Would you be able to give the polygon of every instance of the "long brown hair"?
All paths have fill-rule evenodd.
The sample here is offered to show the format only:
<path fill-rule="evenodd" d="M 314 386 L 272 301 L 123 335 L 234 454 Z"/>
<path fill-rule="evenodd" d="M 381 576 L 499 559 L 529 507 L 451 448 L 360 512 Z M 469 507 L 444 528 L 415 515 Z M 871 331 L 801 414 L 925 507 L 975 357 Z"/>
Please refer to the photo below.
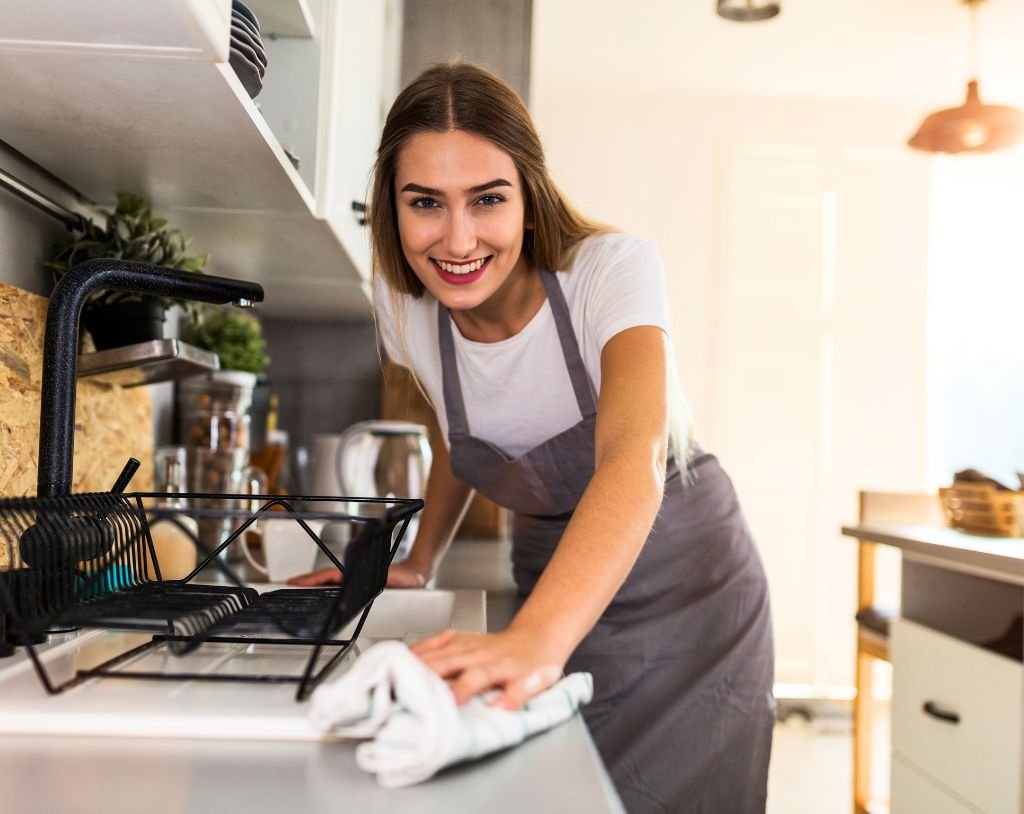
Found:
<path fill-rule="evenodd" d="M 496 76 L 475 65 L 459 61 L 434 65 L 423 72 L 400 93 L 388 114 L 377 153 L 369 218 L 374 271 L 391 290 L 419 298 L 425 289 L 404 258 L 399 238 L 394 187 L 397 158 L 408 139 L 416 133 L 461 130 L 487 139 L 510 155 L 519 173 L 524 192 L 526 222 L 533 226 L 525 231 L 522 252 L 536 268 L 559 270 L 583 238 L 609 229 L 580 215 L 565 199 L 550 178 L 545 163 L 543 149 L 525 104 L 515 91 Z"/>

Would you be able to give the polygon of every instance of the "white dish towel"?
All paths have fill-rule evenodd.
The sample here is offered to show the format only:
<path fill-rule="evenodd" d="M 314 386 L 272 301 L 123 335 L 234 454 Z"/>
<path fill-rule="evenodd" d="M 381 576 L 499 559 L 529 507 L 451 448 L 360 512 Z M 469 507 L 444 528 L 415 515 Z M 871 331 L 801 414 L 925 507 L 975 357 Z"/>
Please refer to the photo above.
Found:
<path fill-rule="evenodd" d="M 373 738 L 356 749 L 357 762 L 361 769 L 375 774 L 381 787 L 409 786 L 428 779 L 445 766 L 471 760 L 522 742 L 528 737 L 567 720 L 592 697 L 592 676 L 588 673 L 573 673 L 532 699 L 521 711 L 508 711 L 487 706 L 492 694 L 479 695 L 459 708 L 446 682 L 428 669 L 401 641 L 385 641 L 372 646 L 335 682 L 320 687 L 313 693 L 310 714 L 311 721 L 318 730 L 353 738 Z"/>

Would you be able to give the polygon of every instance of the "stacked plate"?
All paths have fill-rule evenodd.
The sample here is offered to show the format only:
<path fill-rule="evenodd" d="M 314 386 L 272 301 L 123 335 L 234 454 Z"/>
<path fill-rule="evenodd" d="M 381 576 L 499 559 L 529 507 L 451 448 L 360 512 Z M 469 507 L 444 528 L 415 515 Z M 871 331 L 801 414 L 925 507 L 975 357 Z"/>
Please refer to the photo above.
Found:
<path fill-rule="evenodd" d="M 261 91 L 267 64 L 267 57 L 262 43 L 259 22 L 254 13 L 238 0 L 232 0 L 230 51 L 229 62 L 250 97 L 255 98 Z"/>

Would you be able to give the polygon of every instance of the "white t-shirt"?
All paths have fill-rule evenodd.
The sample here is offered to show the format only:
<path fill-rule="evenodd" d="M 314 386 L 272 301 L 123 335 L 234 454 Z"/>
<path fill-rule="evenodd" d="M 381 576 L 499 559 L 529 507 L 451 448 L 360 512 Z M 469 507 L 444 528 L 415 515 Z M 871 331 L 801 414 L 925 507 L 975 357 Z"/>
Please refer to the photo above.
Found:
<path fill-rule="evenodd" d="M 498 447 L 511 457 L 517 456 L 582 420 L 569 376 L 550 305 L 548 301 L 518 334 L 499 342 L 483 343 L 464 338 L 453 321 L 452 332 L 469 433 Z M 637 326 L 656 326 L 668 333 L 668 313 L 664 267 L 657 251 L 651 242 L 627 235 L 611 233 L 593 236 L 582 243 L 569 270 L 556 272 L 569 309 L 572 325 L 596 400 L 601 384 L 600 354 L 605 344 L 620 331 Z M 391 293 L 378 279 L 374 291 L 378 328 L 387 357 L 413 370 L 434 406 L 446 442 L 448 429 L 444 405 L 437 321 L 437 300 L 427 292 L 419 299 Z"/>

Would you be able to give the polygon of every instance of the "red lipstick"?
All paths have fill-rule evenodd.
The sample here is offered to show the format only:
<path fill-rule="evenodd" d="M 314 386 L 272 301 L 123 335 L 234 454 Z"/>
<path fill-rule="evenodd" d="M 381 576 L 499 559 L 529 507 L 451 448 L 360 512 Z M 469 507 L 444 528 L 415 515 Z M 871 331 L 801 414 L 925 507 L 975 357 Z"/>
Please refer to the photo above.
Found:
<path fill-rule="evenodd" d="M 478 270 L 462 274 L 457 274 L 446 271 L 440 266 L 436 260 L 431 259 L 432 264 L 439 277 L 445 282 L 452 285 L 465 285 L 476 281 L 482 276 L 489 266 L 492 256 L 488 256 Z"/>

